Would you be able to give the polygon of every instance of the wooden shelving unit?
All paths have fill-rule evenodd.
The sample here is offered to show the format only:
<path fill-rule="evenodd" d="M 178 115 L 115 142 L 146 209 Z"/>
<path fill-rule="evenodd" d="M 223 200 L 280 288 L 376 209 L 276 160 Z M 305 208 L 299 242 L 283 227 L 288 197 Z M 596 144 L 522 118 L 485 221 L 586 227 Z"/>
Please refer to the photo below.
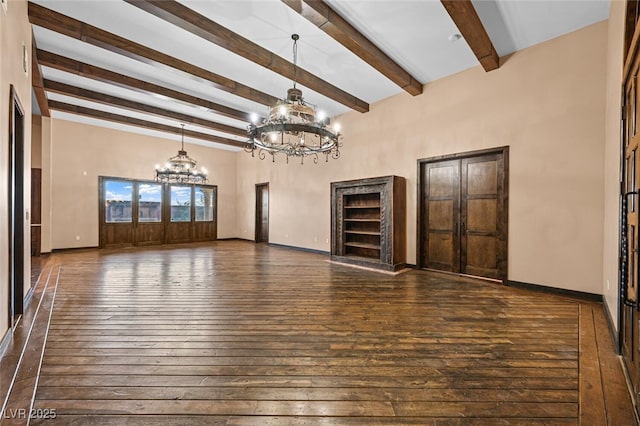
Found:
<path fill-rule="evenodd" d="M 331 183 L 332 215 L 332 260 L 347 263 L 393 271 L 403 268 L 406 264 L 406 254 L 405 241 L 406 227 L 405 223 L 406 187 L 405 179 L 396 175 L 383 177 L 337 182 Z"/>

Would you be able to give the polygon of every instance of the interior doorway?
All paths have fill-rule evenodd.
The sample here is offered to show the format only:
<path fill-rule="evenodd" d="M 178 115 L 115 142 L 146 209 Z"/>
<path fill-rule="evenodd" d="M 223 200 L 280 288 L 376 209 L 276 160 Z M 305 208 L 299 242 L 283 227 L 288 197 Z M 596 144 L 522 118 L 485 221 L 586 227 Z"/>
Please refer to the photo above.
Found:
<path fill-rule="evenodd" d="M 25 130 L 25 117 L 23 108 L 13 86 L 11 86 L 10 93 L 8 172 L 7 180 L 8 184 L 8 198 L 7 202 L 9 217 L 8 229 L 9 267 L 8 273 L 9 290 L 8 301 L 9 323 L 12 329 L 23 311 L 24 277 L 24 257 L 25 239 L 24 234 L 25 209 L 24 196 L 25 180 L 24 176 L 25 152 L 24 146 Z"/>
<path fill-rule="evenodd" d="M 256 184 L 256 201 L 255 232 L 255 243 L 268 242 L 269 238 L 269 183 Z"/>
<path fill-rule="evenodd" d="M 497 149 L 478 151 L 420 160 L 418 162 L 418 211 L 417 262 L 419 267 L 506 281 L 507 277 L 508 146 Z"/>

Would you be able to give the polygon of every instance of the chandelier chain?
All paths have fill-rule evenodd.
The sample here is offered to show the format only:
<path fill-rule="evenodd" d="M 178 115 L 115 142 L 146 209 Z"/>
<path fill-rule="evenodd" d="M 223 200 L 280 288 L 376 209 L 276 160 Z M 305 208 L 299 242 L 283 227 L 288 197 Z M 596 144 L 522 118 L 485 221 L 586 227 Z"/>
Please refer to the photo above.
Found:
<path fill-rule="evenodd" d="M 183 123 L 181 123 L 181 150 L 184 151 L 184 132 L 185 124 Z"/>
<path fill-rule="evenodd" d="M 293 45 L 293 86 L 294 90 L 296 88 L 297 78 L 297 41 L 300 37 L 296 34 L 292 34 L 292 39 L 294 40 Z"/>

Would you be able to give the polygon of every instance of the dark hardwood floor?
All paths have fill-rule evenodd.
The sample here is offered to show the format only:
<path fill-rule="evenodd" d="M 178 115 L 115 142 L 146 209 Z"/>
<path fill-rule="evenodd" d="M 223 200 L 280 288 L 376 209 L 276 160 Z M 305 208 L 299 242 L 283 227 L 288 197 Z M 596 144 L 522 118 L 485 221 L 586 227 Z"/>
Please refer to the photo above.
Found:
<path fill-rule="evenodd" d="M 329 263 L 327 256 L 239 241 L 221 241 L 213 243 L 119 250 L 95 250 L 51 255 L 47 264 L 47 286 L 42 293 L 35 340 L 23 362 L 30 373 L 18 374 L 7 408 L 29 408 L 36 383 L 31 424 L 132 425 L 635 425 L 632 406 L 600 304 L 533 292 L 470 279 L 420 271 L 391 275 Z M 3 424 L 18 424 L 17 420 L 5 414 Z M 47 341 L 44 350 L 37 349 L 38 339 Z"/>

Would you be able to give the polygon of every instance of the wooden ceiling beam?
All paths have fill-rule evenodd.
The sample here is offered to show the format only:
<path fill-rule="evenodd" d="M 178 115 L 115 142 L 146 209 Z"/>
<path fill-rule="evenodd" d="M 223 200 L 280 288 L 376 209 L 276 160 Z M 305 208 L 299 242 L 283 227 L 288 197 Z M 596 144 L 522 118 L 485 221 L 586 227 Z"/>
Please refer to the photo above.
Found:
<path fill-rule="evenodd" d="M 456 25 L 469 46 L 483 67 L 487 72 L 499 68 L 499 57 L 471 1 L 472 0 L 441 0 L 441 2 Z"/>
<path fill-rule="evenodd" d="M 223 105 L 151 83 L 88 64 L 84 63 L 46 51 L 38 49 L 37 54 L 38 61 L 42 65 L 85 77 L 100 81 L 118 85 L 122 87 L 155 94 L 178 100 L 190 104 L 202 106 L 225 116 L 240 120 L 247 122 L 251 121 L 250 114 Z"/>
<path fill-rule="evenodd" d="M 401 88 L 414 96 L 421 94 L 424 86 L 419 81 L 387 55 L 334 10 L 323 0 L 281 0 L 291 8 L 366 62 Z"/>
<path fill-rule="evenodd" d="M 50 100 L 49 105 L 51 109 L 90 117 L 102 120 L 135 126 L 175 134 L 181 134 L 182 129 L 180 128 L 117 114 L 102 111 L 57 101 Z M 222 137 L 185 129 L 184 135 L 198 139 L 232 146 L 240 148 L 245 148 L 248 144 L 234 140 Z"/>
<path fill-rule="evenodd" d="M 184 114 L 149 105 L 86 89 L 81 88 L 63 83 L 44 79 L 44 90 L 56 93 L 103 104 L 110 105 L 172 119 L 183 123 L 187 123 L 204 127 L 238 136 L 247 136 L 247 130 Z"/>
<path fill-rule="evenodd" d="M 28 7 L 29 19 L 32 24 L 99 47 L 145 63 L 150 63 L 161 67 L 179 71 L 211 82 L 215 88 L 264 105 L 272 106 L 280 99 L 220 75 L 121 37 L 36 4 L 29 2 Z"/>
<path fill-rule="evenodd" d="M 281 75 L 293 80 L 302 85 L 359 112 L 366 112 L 370 109 L 368 103 L 325 81 L 300 67 L 298 67 L 294 76 L 294 65 L 290 62 L 268 50 L 198 13 L 176 1 L 162 0 L 125 0 L 126 2 L 143 10 L 178 27 Z"/>
<path fill-rule="evenodd" d="M 35 53 L 37 49 L 35 41 L 35 37 L 32 37 L 32 58 L 31 62 L 32 72 L 32 85 L 38 106 L 42 116 L 49 117 L 50 113 L 48 105 L 48 100 L 43 85 L 43 79 L 40 64 L 39 64 Z"/>

